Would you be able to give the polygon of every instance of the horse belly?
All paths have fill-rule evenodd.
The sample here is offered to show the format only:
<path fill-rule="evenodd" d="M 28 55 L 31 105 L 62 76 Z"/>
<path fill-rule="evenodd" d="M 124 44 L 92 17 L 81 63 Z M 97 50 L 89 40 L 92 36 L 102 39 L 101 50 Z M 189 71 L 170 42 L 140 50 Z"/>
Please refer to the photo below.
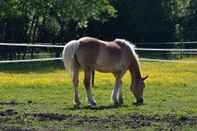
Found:
<path fill-rule="evenodd" d="M 99 52 L 99 45 L 92 43 L 80 43 L 80 45 L 77 52 L 76 53 L 77 61 L 82 68 L 87 69 L 87 68 L 94 69 L 96 62 Z"/>
<path fill-rule="evenodd" d="M 120 60 L 120 56 L 115 56 L 111 55 L 107 52 L 103 52 L 105 51 L 101 52 L 100 52 L 99 56 L 97 58 L 95 66 L 95 69 L 102 72 L 115 72 L 116 70 L 120 70 L 121 66 Z"/>
<path fill-rule="evenodd" d="M 109 73 L 114 72 L 116 72 L 120 70 L 120 68 L 118 67 L 113 67 L 115 66 L 111 67 L 113 66 L 108 66 L 108 67 L 100 65 L 96 65 L 95 67 L 95 71 L 96 70 L 100 72 L 108 73 L 111 72 Z"/>

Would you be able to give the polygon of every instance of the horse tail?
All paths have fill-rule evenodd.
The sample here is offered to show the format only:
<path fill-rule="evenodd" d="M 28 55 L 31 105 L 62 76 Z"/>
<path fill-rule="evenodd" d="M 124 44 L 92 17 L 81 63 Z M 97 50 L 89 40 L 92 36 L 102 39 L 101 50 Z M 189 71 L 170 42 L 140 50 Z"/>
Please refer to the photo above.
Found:
<path fill-rule="evenodd" d="M 77 50 L 79 46 L 79 41 L 77 40 L 73 40 L 69 42 L 65 45 L 65 46 L 62 53 L 63 59 L 65 70 L 72 70 L 73 66 L 73 61 L 74 63 L 75 57 L 74 59 Z"/>

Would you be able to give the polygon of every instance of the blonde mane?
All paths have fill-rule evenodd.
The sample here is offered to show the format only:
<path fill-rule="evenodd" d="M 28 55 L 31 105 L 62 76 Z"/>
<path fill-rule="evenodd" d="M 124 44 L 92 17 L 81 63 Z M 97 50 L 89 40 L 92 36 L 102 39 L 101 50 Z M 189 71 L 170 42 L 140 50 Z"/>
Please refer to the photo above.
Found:
<path fill-rule="evenodd" d="M 128 46 L 136 59 L 139 65 L 139 58 L 136 52 L 135 51 L 135 45 L 132 43 L 124 39 L 115 39 L 116 42 L 119 42 Z"/>

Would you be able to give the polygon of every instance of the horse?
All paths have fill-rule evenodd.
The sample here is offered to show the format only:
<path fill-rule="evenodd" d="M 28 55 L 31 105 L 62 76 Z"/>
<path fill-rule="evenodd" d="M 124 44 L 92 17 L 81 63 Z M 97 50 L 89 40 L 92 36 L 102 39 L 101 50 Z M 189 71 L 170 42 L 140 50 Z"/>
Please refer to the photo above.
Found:
<path fill-rule="evenodd" d="M 122 78 L 128 69 L 131 76 L 131 82 L 130 89 L 137 101 L 133 103 L 139 105 L 144 104 L 143 92 L 145 85 L 144 80 L 148 78 L 148 76 L 142 77 L 140 68 L 139 59 L 135 51 L 135 45 L 130 42 L 124 39 L 116 39 L 112 41 L 104 41 L 96 38 L 90 37 L 83 37 L 77 40 L 71 40 L 65 45 L 62 53 L 65 70 L 70 70 L 72 74 L 72 80 L 74 91 L 74 97 L 73 101 L 75 107 L 80 107 L 80 102 L 78 89 L 79 77 L 79 73 L 80 69 L 84 71 L 84 84 L 86 91 L 88 103 L 88 106 L 92 107 L 96 107 L 96 102 L 92 94 L 91 82 L 92 72 L 96 70 L 97 71 L 107 73 L 112 73 L 115 78 L 115 85 L 112 92 L 111 96 L 113 105 L 119 105 L 123 104 L 123 99 L 121 90 L 122 88 Z"/>

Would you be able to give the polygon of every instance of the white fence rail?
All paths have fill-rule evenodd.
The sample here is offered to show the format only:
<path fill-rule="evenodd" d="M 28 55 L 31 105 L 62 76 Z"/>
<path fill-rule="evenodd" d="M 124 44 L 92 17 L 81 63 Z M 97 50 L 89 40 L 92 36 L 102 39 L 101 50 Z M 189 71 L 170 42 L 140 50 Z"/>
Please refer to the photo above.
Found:
<path fill-rule="evenodd" d="M 24 44 L 10 43 L 0 43 L 0 46 L 12 46 L 25 47 L 39 47 L 52 48 L 62 48 L 65 46 L 61 45 L 52 45 L 49 43 L 44 43 L 30 44 Z"/>
<path fill-rule="evenodd" d="M 153 52 L 151 51 L 164 52 L 179 52 L 187 54 L 197 54 L 197 49 L 167 49 L 151 48 L 135 48 L 135 50 L 140 51 Z M 51 45 L 51 43 L 42 43 L 32 44 L 28 44 L 22 43 L 24 44 L 10 43 L 0 43 L 0 46 L 4 46 L 25 47 L 36 47 L 53 48 L 62 48 L 65 46 L 61 45 Z M 17 63 L 34 62 L 51 61 L 62 60 L 62 58 L 60 57 L 58 58 L 45 58 L 35 59 L 19 60 L 8 60 L 0 61 L 0 64 L 11 63 Z M 170 62 L 187 63 L 197 63 L 197 61 L 190 61 L 174 60 L 170 60 L 156 59 L 152 59 L 142 58 L 139 60 L 144 61 L 161 62 Z M 197 45 L 197 42 L 163 42 L 166 44 L 172 44 L 172 43 L 176 44 L 183 43 L 187 44 L 192 43 L 196 43 Z M 160 43 L 162 42 L 157 42 Z"/>
<path fill-rule="evenodd" d="M 58 58 L 48 58 L 34 59 L 20 60 L 10 60 L 0 61 L 0 64 L 5 64 L 8 63 L 6 64 L 13 63 L 20 63 L 33 62 L 38 62 L 51 61 L 62 60 L 62 58 L 60 57 Z"/>
<path fill-rule="evenodd" d="M 141 51 L 160 51 L 173 52 L 197 52 L 197 49 L 168 49 L 170 48 L 165 49 L 153 48 L 136 48 L 136 50 Z"/>
<path fill-rule="evenodd" d="M 178 63 L 191 64 L 197 64 L 197 61 L 189 60 L 172 60 L 158 59 L 154 59 L 144 58 L 140 58 L 140 61 L 151 62 L 161 62 L 174 63 Z"/>
<path fill-rule="evenodd" d="M 148 45 L 159 45 L 157 44 L 164 45 L 178 45 L 185 44 L 183 45 L 193 44 L 197 44 L 197 41 L 187 41 L 185 42 L 137 42 L 138 45 L 144 45 L 144 43 L 146 43 Z"/>
<path fill-rule="evenodd" d="M 46 58 L 36 59 L 20 60 L 10 60 L 0 61 L 0 64 L 5 64 L 20 63 L 35 62 L 40 62 L 53 61 L 57 61 L 62 60 L 64 59 L 60 57 L 58 58 Z M 176 63 L 182 63 L 193 64 L 197 64 L 197 61 L 193 61 L 189 60 L 188 61 L 178 60 L 171 60 L 157 59 L 141 58 L 140 57 L 140 61 L 147 62 L 161 62 Z"/>
<path fill-rule="evenodd" d="M 52 45 L 49 43 L 44 43 L 40 44 L 42 43 L 38 44 L 40 43 L 34 44 L 25 44 L 9 43 L 10 44 L 6 43 L 0 43 L 0 46 L 11 46 L 26 47 L 38 47 L 53 48 L 62 48 L 65 46 L 61 45 Z M 175 52 L 181 52 L 188 51 L 197 52 L 197 49 L 181 49 L 183 48 L 179 49 L 172 49 L 166 48 L 168 49 L 153 48 L 135 48 L 135 50 L 142 51 L 160 51 Z"/>

